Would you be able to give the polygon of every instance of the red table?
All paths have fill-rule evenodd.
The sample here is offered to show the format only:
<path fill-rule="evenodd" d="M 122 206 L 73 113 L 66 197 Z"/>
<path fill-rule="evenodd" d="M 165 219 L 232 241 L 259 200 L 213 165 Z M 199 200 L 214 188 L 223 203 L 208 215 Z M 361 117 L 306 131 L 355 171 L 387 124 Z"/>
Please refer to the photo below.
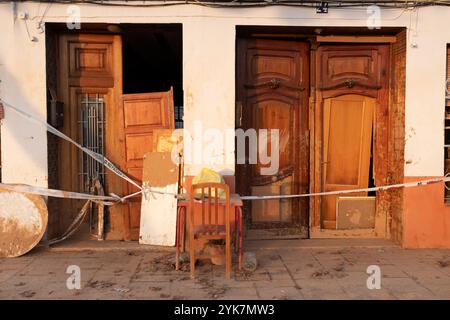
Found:
<path fill-rule="evenodd" d="M 176 246 L 176 271 L 179 267 L 179 256 L 181 237 L 182 235 L 183 249 L 183 253 L 185 250 L 186 228 L 186 213 L 188 212 L 187 208 L 189 207 L 189 194 L 182 194 L 178 196 L 177 213 L 177 219 Z M 241 269 L 242 263 L 242 227 L 243 223 L 242 212 L 242 208 L 243 204 L 239 194 L 230 194 L 230 205 L 231 213 L 234 209 L 235 215 L 235 249 L 238 253 L 239 269 Z M 219 201 L 219 206 L 225 206 L 225 201 Z M 201 200 L 195 200 L 196 202 L 201 203 Z"/>

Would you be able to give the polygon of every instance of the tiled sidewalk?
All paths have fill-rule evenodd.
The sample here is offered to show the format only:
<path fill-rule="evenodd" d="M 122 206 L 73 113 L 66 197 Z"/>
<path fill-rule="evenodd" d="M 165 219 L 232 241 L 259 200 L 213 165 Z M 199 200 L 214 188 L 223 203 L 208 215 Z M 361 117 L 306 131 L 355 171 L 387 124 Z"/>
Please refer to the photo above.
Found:
<path fill-rule="evenodd" d="M 254 241 L 246 247 L 256 253 L 259 265 L 255 272 L 248 274 L 234 272 L 233 280 L 224 280 L 224 267 L 213 266 L 207 261 L 197 268 L 198 278 L 194 281 L 190 280 L 188 271 L 175 271 L 173 267 L 174 253 L 172 249 L 143 248 L 137 245 L 135 250 L 129 245 L 124 249 L 73 251 L 39 249 L 23 257 L 12 259 L 0 259 L 0 299 L 450 299 L 450 250 L 428 249 L 404 249 L 394 246 L 358 246 L 323 243 L 307 240 Z M 66 272 L 68 265 L 78 265 L 81 271 L 81 290 L 67 290 L 66 282 L 70 275 Z M 368 265 L 378 265 L 381 271 L 381 289 L 368 290 L 366 282 L 369 276 L 366 272 Z"/>

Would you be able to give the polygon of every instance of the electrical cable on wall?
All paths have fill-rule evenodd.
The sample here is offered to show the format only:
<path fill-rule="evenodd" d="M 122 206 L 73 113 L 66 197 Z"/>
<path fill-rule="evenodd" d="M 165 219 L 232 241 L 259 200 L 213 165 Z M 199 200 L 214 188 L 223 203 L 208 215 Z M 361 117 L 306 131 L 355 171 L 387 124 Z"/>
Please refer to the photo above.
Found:
<path fill-rule="evenodd" d="M 136 7 L 159 7 L 181 5 L 194 5 L 217 8 L 247 8 L 258 7 L 281 6 L 312 8 L 316 8 L 322 2 L 320 1 L 277 0 L 271 1 L 249 0 L 239 1 L 209 1 L 191 0 L 181 1 L 177 0 L 155 1 L 126 1 L 114 0 L 110 1 L 88 0 L 69 1 L 64 0 L 42 1 L 31 0 L 26 2 L 44 2 L 62 4 L 89 4 L 105 6 Z M 414 8 L 432 6 L 450 6 L 450 0 L 411 1 L 403 1 L 399 0 L 389 1 L 375 1 L 371 2 L 346 0 L 340 1 L 324 1 L 328 4 L 328 8 L 334 9 L 356 7 L 365 7 L 373 5 L 377 5 L 382 8 L 390 8 L 394 9 L 405 8 Z M 10 1 L 0 0 L 0 2 L 12 2 Z M 24 2 L 26 1 L 16 1 L 19 2 Z"/>

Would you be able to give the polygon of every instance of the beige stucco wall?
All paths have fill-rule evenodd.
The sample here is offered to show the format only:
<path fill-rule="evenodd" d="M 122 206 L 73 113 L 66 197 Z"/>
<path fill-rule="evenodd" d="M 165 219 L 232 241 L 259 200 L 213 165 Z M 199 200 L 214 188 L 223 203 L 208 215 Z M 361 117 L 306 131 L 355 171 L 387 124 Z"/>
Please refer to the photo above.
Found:
<path fill-rule="evenodd" d="M 46 119 L 46 94 L 45 71 L 45 50 L 44 35 L 39 36 L 40 42 L 30 42 L 23 24 L 14 22 L 10 4 L 1 4 L 0 9 L 0 23 L 1 27 L 0 42 L 0 92 L 1 98 L 14 105 L 25 109 L 40 119 Z M 6 109 L 6 116 L 2 123 L 1 130 L 2 142 L 2 178 L 4 182 L 15 183 L 23 183 L 42 186 L 47 186 L 47 145 L 46 132 L 39 126 L 29 122 L 14 112 Z"/>
<path fill-rule="evenodd" d="M 245 9 L 216 9 L 190 5 L 150 8 L 128 8 L 81 5 L 82 23 L 95 22 L 124 23 L 183 23 L 183 77 L 185 100 L 185 127 L 190 130 L 195 120 L 203 120 L 203 128 L 214 127 L 222 130 L 234 128 L 235 74 L 235 25 L 343 26 L 366 26 L 367 14 L 365 9 L 331 9 L 328 15 L 317 15 L 314 9 L 302 8 L 276 7 Z M 445 66 L 445 47 L 450 41 L 450 8 L 440 7 L 430 7 L 414 11 L 398 9 L 382 11 L 382 26 L 394 26 L 407 27 L 410 31 L 408 37 L 406 95 L 406 153 L 405 176 L 438 176 L 443 174 L 443 134 Z M 17 5 L 17 12 L 27 12 L 30 18 L 27 23 L 30 36 L 37 38 L 37 42 L 31 42 L 27 34 L 25 21 L 14 18 L 12 4 L 2 3 L 0 7 L 0 94 L 3 99 L 43 119 L 46 115 L 45 90 L 45 36 L 36 29 L 36 22 L 41 19 L 45 22 L 65 22 L 67 17 L 67 5 L 53 4 L 48 10 L 45 17 L 41 17 L 47 5 L 34 3 L 22 3 Z M 3 182 L 17 182 L 47 186 L 47 163 L 46 134 L 44 129 L 27 121 L 8 109 L 1 128 L 2 146 Z M 222 164 L 218 162 L 213 168 L 233 173 L 234 163 Z M 201 165 L 187 167 L 188 174 L 195 175 Z M 418 45 L 414 48 L 409 45 L 413 42 Z"/>

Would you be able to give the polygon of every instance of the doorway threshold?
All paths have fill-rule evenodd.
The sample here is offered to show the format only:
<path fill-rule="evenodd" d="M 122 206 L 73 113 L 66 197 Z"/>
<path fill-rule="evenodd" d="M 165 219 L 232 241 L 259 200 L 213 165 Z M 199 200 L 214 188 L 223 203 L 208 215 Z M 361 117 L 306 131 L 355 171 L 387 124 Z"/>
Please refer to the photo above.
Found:
<path fill-rule="evenodd" d="M 303 239 L 307 238 L 307 233 L 302 230 L 298 228 L 272 228 L 268 229 L 248 229 L 246 233 L 245 240 L 273 240 L 280 239 L 278 240 L 289 239 Z"/>
<path fill-rule="evenodd" d="M 401 246 L 394 242 L 386 239 L 375 238 L 369 239 L 354 239 L 321 239 L 283 240 L 246 240 L 245 246 L 246 250 L 265 249 L 287 249 L 291 248 L 302 249 L 341 249 L 348 248 L 346 249 L 355 248 L 376 248 L 382 250 L 388 247 L 395 247 L 399 248 Z"/>
<path fill-rule="evenodd" d="M 90 234 L 88 224 L 84 223 L 72 236 L 58 243 L 49 246 L 47 240 L 43 240 L 34 248 L 38 250 L 47 250 L 51 252 L 80 252 L 87 251 L 98 252 L 127 251 L 131 252 L 138 251 L 168 251 L 175 249 L 172 247 L 167 247 L 147 245 L 141 244 L 137 241 L 105 240 L 100 241 Z"/>

